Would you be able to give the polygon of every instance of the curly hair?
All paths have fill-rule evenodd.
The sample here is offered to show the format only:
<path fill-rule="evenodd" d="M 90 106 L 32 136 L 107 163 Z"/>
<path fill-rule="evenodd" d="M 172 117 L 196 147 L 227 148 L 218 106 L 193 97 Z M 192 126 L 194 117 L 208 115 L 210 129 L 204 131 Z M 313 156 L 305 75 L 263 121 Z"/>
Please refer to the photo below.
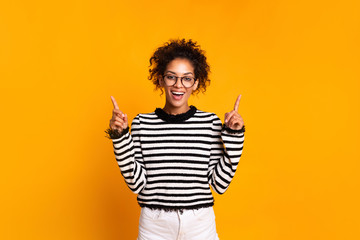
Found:
<path fill-rule="evenodd" d="M 160 75 L 161 77 L 164 73 L 168 64 L 176 58 L 184 58 L 189 60 L 194 68 L 195 78 L 199 81 L 198 86 L 195 92 L 198 94 L 201 90 L 202 94 L 206 91 L 206 87 L 210 84 L 210 80 L 208 76 L 210 72 L 210 67 L 206 60 L 205 51 L 201 49 L 199 45 L 194 41 L 190 39 L 186 41 L 185 39 L 171 39 L 156 50 L 150 59 L 149 71 L 149 75 L 148 79 L 152 81 L 155 86 L 155 89 L 160 89 L 163 94 L 163 90 L 159 83 Z"/>

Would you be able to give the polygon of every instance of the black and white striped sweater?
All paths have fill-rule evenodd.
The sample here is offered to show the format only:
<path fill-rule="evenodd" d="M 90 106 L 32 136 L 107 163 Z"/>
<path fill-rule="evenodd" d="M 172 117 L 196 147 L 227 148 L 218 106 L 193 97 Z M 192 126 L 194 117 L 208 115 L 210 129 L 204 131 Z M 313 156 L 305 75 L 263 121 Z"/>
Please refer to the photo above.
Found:
<path fill-rule="evenodd" d="M 221 194 L 226 191 L 236 171 L 243 149 L 245 128 L 235 131 L 226 127 L 221 121 L 216 114 L 202 111 L 191 105 L 189 110 L 185 113 L 177 115 L 170 115 L 160 108 L 151 113 L 137 115 L 133 120 L 131 126 L 131 135 L 128 127 L 119 138 L 112 138 L 115 156 L 123 176 L 128 186 L 133 192 L 138 194 L 137 199 L 140 206 L 144 207 L 168 209 L 192 209 L 213 206 L 214 200 L 210 188 L 210 184 L 214 191 Z"/>

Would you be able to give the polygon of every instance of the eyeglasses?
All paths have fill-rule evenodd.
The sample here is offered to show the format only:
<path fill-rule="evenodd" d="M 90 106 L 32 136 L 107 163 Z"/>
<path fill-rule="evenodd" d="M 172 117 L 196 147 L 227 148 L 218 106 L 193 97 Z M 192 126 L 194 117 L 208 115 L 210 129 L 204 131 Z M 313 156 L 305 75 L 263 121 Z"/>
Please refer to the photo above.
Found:
<path fill-rule="evenodd" d="M 186 88 L 190 88 L 195 84 L 196 80 L 195 78 L 190 76 L 178 77 L 174 75 L 163 75 L 165 84 L 168 86 L 172 86 L 176 85 L 178 78 L 182 79 L 181 80 L 182 85 Z"/>

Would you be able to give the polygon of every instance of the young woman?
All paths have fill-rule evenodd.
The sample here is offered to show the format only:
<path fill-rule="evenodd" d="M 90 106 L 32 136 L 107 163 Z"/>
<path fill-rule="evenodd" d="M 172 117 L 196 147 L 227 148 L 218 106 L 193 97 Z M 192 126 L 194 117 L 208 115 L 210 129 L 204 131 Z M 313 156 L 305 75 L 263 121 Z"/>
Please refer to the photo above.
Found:
<path fill-rule="evenodd" d="M 138 195 L 137 200 L 141 208 L 139 227 L 138 240 L 155 240 L 190 239 L 214 240 L 219 239 L 216 231 L 215 218 L 213 207 L 214 201 L 210 187 L 217 193 L 222 194 L 226 191 L 234 175 L 242 153 L 245 128 L 243 120 L 238 111 L 241 94 L 237 99 L 233 110 L 225 114 L 224 125 L 215 113 L 202 111 L 193 106 L 189 106 L 188 101 L 191 94 L 201 91 L 205 91 L 209 81 L 208 74 L 210 70 L 203 50 L 194 41 L 182 39 L 183 40 L 172 40 L 157 49 L 150 59 L 150 74 L 149 78 L 166 96 L 164 108 L 156 108 L 152 113 L 138 114 L 131 123 L 131 134 L 129 131 L 127 115 L 120 110 L 115 99 L 111 97 L 114 107 L 109 128 L 106 132 L 112 140 L 115 156 L 123 176 L 129 188 Z"/>

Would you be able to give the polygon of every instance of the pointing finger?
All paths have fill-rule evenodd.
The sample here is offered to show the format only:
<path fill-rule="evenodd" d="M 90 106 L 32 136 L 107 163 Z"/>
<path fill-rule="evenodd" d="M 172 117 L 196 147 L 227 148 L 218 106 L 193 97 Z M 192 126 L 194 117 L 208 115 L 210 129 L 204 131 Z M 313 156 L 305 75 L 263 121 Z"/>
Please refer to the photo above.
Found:
<path fill-rule="evenodd" d="M 231 112 L 225 114 L 225 123 L 228 123 L 230 118 L 236 113 L 235 111 L 231 111 Z"/>
<path fill-rule="evenodd" d="M 119 108 L 115 99 L 112 95 L 111 97 L 112 103 L 113 103 L 114 109 L 119 109 Z"/>
<path fill-rule="evenodd" d="M 235 101 L 234 111 L 236 111 L 237 113 L 238 109 L 241 96 L 241 93 L 237 98 L 236 103 Z"/>

